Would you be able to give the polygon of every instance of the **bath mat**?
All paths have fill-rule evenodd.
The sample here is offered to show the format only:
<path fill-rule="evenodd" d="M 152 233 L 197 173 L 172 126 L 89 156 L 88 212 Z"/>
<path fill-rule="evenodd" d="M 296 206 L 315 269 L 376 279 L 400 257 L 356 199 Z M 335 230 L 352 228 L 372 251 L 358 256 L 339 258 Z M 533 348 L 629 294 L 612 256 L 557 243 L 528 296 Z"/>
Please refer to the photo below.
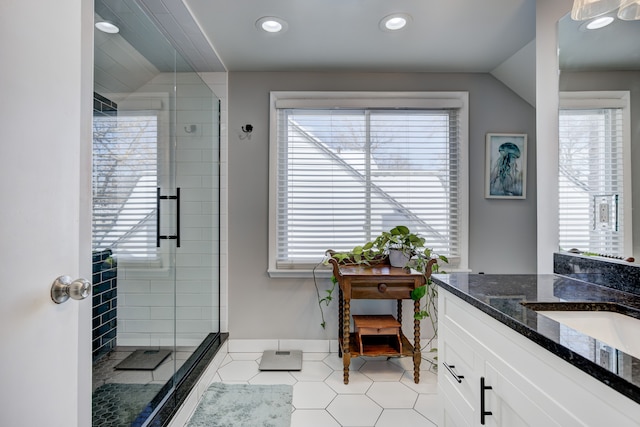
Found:
<path fill-rule="evenodd" d="M 154 370 L 159 365 L 171 354 L 171 350 L 153 350 L 149 349 L 147 350 L 137 350 L 128 356 L 121 362 L 114 367 L 116 370 Z"/>
<path fill-rule="evenodd" d="M 290 427 L 291 419 L 293 386 L 289 385 L 269 385 L 235 384 L 213 383 L 204 394 L 197 408 L 186 427 Z"/>
<path fill-rule="evenodd" d="M 93 392 L 92 399 L 92 427 L 117 427 L 130 426 L 142 411 L 152 400 L 162 388 L 163 384 L 127 384 L 109 383 L 99 387 Z"/>

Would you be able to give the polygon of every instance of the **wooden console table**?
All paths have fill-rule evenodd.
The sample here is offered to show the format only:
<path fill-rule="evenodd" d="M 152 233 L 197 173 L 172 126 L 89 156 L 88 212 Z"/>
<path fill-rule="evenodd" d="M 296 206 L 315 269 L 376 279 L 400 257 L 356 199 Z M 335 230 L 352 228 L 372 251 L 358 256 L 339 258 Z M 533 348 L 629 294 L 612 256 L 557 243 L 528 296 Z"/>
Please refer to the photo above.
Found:
<path fill-rule="evenodd" d="M 350 361 L 352 357 L 365 356 L 412 356 L 414 365 L 414 382 L 419 384 L 419 372 L 421 360 L 420 335 L 420 320 L 414 318 L 414 344 L 412 345 L 400 330 L 400 337 L 402 344 L 399 351 L 396 337 L 392 336 L 396 343 L 379 338 L 371 344 L 361 350 L 356 335 L 350 332 L 350 308 L 352 299 L 397 299 L 397 321 L 402 325 L 402 300 L 411 298 L 411 291 L 426 284 L 426 278 L 422 273 L 384 264 L 372 266 L 354 265 L 345 265 L 339 264 L 336 259 L 330 258 L 334 274 L 339 284 L 339 327 L 338 334 L 340 346 L 339 354 L 343 359 L 343 367 L 344 384 L 348 384 Z M 418 313 L 420 309 L 420 301 L 414 301 L 414 313 Z M 427 278 L 430 274 L 431 267 L 435 260 L 429 261 Z"/>

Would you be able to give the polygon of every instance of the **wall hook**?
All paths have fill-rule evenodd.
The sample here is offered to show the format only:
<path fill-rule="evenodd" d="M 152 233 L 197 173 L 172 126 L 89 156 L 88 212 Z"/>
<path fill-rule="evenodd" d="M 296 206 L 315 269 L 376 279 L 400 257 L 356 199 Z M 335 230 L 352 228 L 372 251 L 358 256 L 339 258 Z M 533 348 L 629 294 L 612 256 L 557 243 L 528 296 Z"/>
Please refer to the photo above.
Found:
<path fill-rule="evenodd" d="M 240 139 L 251 139 L 251 134 L 253 130 L 253 126 L 251 124 L 247 124 L 243 126 L 242 125 L 241 129 L 244 134 L 244 136 L 240 136 Z"/>

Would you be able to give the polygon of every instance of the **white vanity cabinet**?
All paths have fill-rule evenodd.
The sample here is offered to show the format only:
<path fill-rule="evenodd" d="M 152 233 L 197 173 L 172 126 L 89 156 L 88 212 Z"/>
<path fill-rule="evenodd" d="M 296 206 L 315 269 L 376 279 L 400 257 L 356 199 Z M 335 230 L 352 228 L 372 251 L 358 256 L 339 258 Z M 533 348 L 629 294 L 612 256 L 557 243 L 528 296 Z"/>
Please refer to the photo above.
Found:
<path fill-rule="evenodd" d="M 640 405 L 573 366 L 527 338 L 444 289 L 440 287 L 439 294 L 438 359 L 440 364 L 438 369 L 440 393 L 443 399 L 443 427 L 488 426 L 518 427 L 523 426 L 565 427 L 576 426 L 640 426 Z"/>

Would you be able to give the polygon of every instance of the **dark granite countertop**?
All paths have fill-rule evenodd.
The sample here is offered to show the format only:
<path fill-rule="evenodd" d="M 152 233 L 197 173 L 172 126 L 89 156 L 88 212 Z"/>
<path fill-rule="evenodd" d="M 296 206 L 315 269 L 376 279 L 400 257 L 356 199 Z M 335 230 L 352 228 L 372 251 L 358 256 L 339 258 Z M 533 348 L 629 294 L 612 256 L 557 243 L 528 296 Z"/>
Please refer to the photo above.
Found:
<path fill-rule="evenodd" d="M 613 303 L 620 309 L 635 317 L 640 317 L 640 296 L 638 295 L 553 274 L 545 275 L 526 274 L 520 275 L 500 275 L 456 273 L 432 275 L 435 283 L 549 351 L 640 404 L 640 359 L 612 347 L 610 345 L 565 326 L 561 328 L 558 323 L 524 306 L 522 302 L 578 303 L 572 309 L 605 309 Z"/>

